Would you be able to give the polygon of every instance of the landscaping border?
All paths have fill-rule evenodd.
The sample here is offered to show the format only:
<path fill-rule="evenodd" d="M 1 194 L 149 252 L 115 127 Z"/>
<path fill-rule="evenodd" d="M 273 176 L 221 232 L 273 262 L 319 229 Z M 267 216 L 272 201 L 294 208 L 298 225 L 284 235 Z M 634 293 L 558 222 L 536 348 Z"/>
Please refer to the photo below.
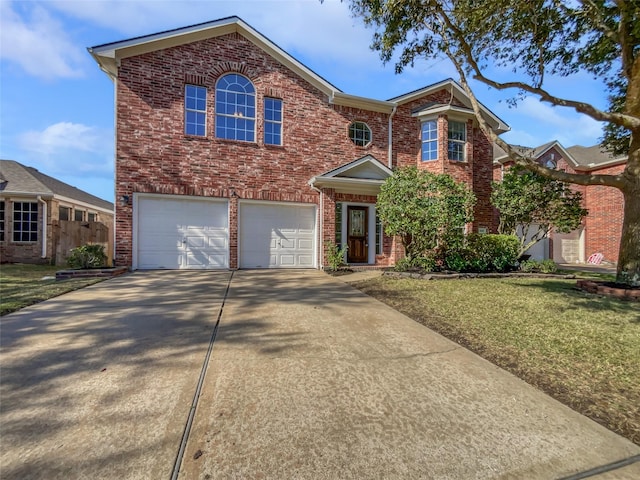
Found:
<path fill-rule="evenodd" d="M 86 269 L 70 269 L 57 271 L 55 275 L 56 280 L 61 280 L 82 278 L 101 277 L 113 277 L 121 275 L 128 272 L 128 267 L 124 266 L 118 266 L 120 267 L 108 268 Z"/>

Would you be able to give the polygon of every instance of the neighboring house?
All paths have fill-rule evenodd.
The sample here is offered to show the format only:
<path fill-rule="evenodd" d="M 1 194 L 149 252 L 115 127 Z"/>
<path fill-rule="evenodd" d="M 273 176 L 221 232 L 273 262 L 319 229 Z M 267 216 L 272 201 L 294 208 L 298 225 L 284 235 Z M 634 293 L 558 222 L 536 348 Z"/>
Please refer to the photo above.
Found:
<path fill-rule="evenodd" d="M 491 141 L 480 131 L 463 89 L 451 79 L 384 101 L 345 94 L 235 16 L 229 18 L 89 48 L 89 52 L 114 82 L 116 103 L 116 264 L 138 269 L 165 268 L 323 268 L 326 241 L 350 247 L 345 259 L 352 265 L 392 265 L 402 254 L 402 247 L 384 234 L 374 206 L 381 185 L 396 167 L 415 165 L 433 172 L 448 173 L 471 186 L 478 198 L 472 231 L 486 231 L 491 227 L 493 211 L 489 202 L 493 155 Z M 508 126 L 483 106 L 484 117 L 498 134 L 508 130 Z"/>
<path fill-rule="evenodd" d="M 44 174 L 35 169 L 11 160 L 0 160 L 0 262 L 5 263 L 43 263 L 63 265 L 70 249 L 86 243 L 101 243 L 105 245 L 105 253 L 112 258 L 113 232 L 113 204 L 71 186 Z"/>
<path fill-rule="evenodd" d="M 553 232 L 550 237 L 533 246 L 528 253 L 534 258 L 551 258 L 559 263 L 584 263 L 593 253 L 601 253 L 604 257 L 604 261 L 616 263 L 618 259 L 618 252 L 622 229 L 624 204 L 623 195 L 618 189 L 606 186 L 588 186 L 572 185 L 573 189 L 583 194 L 583 205 L 589 212 L 581 228 L 568 234 Z M 625 167 L 628 157 L 615 157 L 603 150 L 601 146 L 595 145 L 590 147 L 576 146 L 565 148 L 556 140 L 534 148 L 518 147 L 523 152 L 548 167 L 555 168 L 571 173 L 605 174 L 614 175 L 621 173 Z M 513 164 L 504 151 L 494 144 L 494 181 L 500 181 L 503 171 Z"/>

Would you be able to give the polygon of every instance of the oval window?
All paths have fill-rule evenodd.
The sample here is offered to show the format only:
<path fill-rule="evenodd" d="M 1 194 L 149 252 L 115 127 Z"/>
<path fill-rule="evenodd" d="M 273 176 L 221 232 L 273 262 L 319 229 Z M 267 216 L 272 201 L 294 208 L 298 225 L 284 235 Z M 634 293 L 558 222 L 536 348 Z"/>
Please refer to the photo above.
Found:
<path fill-rule="evenodd" d="M 372 134 L 371 130 L 367 124 L 363 122 L 356 121 L 352 123 L 349 127 L 349 137 L 354 144 L 362 147 L 366 146 L 371 142 Z"/>

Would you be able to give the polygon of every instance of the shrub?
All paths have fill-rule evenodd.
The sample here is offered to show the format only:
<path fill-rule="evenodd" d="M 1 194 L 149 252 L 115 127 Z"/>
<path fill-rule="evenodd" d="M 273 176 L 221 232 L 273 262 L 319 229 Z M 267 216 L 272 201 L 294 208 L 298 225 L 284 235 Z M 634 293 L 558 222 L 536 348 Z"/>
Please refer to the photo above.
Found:
<path fill-rule="evenodd" d="M 535 260 L 525 260 L 521 262 L 520 263 L 520 270 L 523 272 L 528 273 L 536 271 L 538 267 L 538 262 Z"/>
<path fill-rule="evenodd" d="M 419 270 L 425 272 L 432 272 L 438 270 L 435 256 L 427 254 L 422 256 L 410 258 L 409 257 L 405 257 L 399 260 L 395 265 L 394 270 L 402 272 L 406 271 L 415 270 Z"/>
<path fill-rule="evenodd" d="M 550 259 L 540 261 L 532 260 L 525 260 L 520 263 L 520 271 L 527 273 L 533 272 L 550 273 L 555 273 L 558 269 L 557 265 L 554 261 Z"/>
<path fill-rule="evenodd" d="M 556 263 L 552 260 L 551 259 L 547 259 L 540 262 L 540 271 L 543 273 L 553 273 L 557 272 L 558 268 Z"/>
<path fill-rule="evenodd" d="M 98 268 L 105 267 L 107 263 L 107 257 L 104 251 L 104 246 L 97 244 L 87 244 L 82 246 L 72 249 L 67 260 L 68 265 L 72 268 L 81 269 Z"/>
<path fill-rule="evenodd" d="M 483 272 L 494 271 L 505 271 L 511 269 L 515 266 L 517 257 L 519 252 L 519 241 L 517 237 L 509 235 L 477 234 L 471 234 L 466 237 L 464 246 L 456 249 L 447 253 L 444 262 L 448 270 L 461 271 Z"/>
<path fill-rule="evenodd" d="M 348 247 L 346 245 L 342 248 L 338 245 L 331 241 L 325 242 L 326 252 L 326 259 L 328 268 L 333 271 L 337 271 L 339 267 L 344 266 L 344 258 Z"/>

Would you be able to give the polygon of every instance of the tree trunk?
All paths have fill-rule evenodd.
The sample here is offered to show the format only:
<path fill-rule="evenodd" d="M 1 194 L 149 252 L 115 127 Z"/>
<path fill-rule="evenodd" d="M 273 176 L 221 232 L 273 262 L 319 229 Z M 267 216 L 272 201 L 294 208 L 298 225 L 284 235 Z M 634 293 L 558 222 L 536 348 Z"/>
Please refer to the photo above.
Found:
<path fill-rule="evenodd" d="M 636 188 L 624 192 L 624 218 L 620 245 L 616 279 L 616 283 L 622 283 L 637 287 L 640 286 L 640 189 L 636 184 Z"/>
<path fill-rule="evenodd" d="M 624 216 L 617 269 L 616 282 L 638 287 L 640 283 L 640 132 L 632 132 L 632 136 L 628 159 L 624 174 L 625 184 L 622 190 L 624 197 Z"/>

